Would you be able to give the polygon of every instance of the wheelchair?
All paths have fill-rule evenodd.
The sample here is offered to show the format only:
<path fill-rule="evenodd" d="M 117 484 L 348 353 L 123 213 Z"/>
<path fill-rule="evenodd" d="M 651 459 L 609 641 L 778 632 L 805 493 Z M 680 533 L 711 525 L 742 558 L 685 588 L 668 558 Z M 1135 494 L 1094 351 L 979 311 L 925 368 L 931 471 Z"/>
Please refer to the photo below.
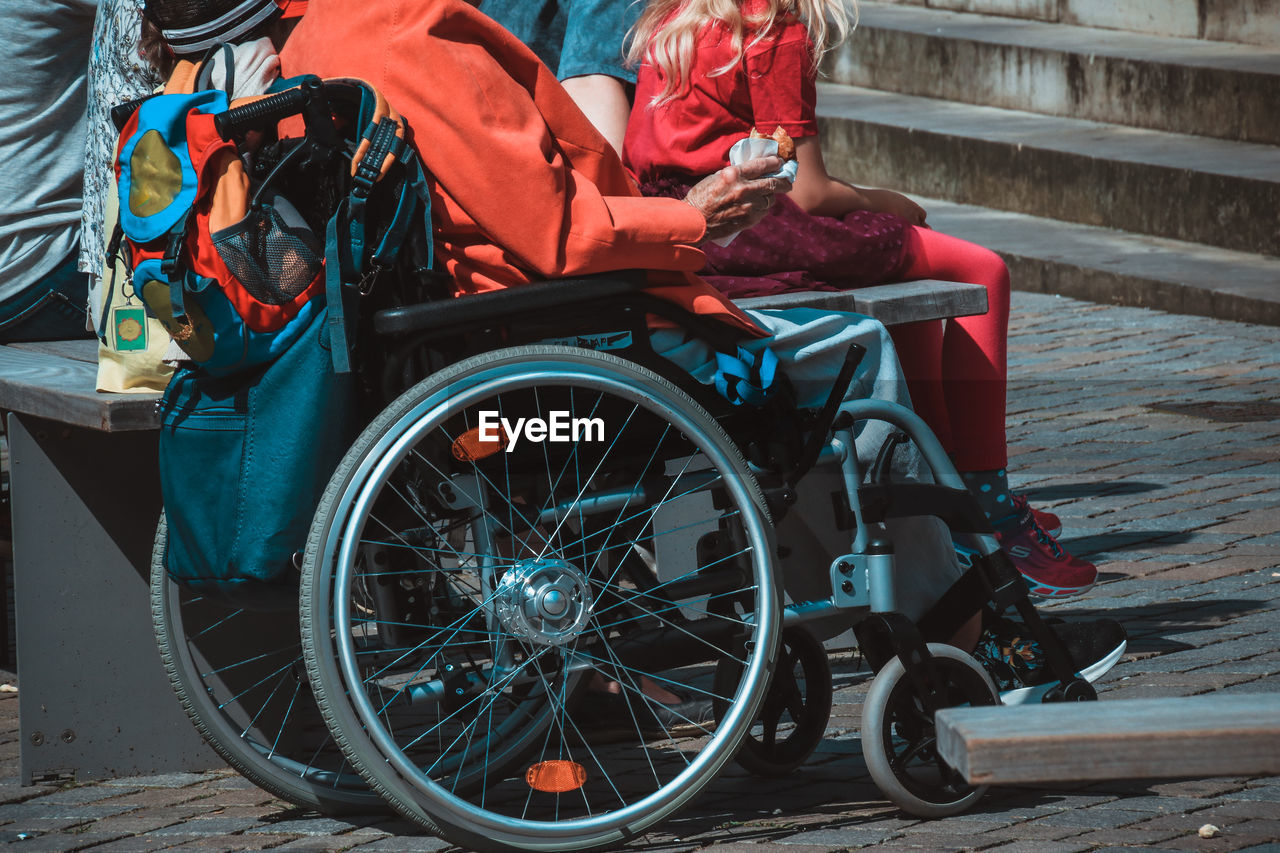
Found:
<path fill-rule="evenodd" d="M 964 810 L 982 795 L 942 762 L 933 746 L 933 714 L 942 707 L 1000 701 L 988 676 L 971 657 L 934 639 L 952 636 L 944 617 L 926 631 L 897 611 L 890 525 L 898 517 L 939 516 L 977 555 L 956 594 L 1019 611 L 1060 682 L 1049 699 L 1088 699 L 1095 694 L 1027 599 L 1027 590 L 932 433 L 909 409 L 880 400 L 841 403 L 858 361 L 853 349 L 822 408 L 800 412 L 781 391 L 759 406 L 736 406 L 653 352 L 648 318 L 660 317 L 731 355 L 737 347 L 722 328 L 643 291 L 643 276 L 618 274 L 586 280 L 546 282 L 454 300 L 371 300 L 354 335 L 361 376 L 376 412 L 335 471 L 316 511 L 299 567 L 298 616 L 210 601 L 170 581 L 164 567 L 166 527 L 161 519 L 152 567 L 152 611 L 163 660 L 182 705 L 213 748 L 252 782 L 291 802 L 328 813 L 370 812 L 387 806 L 458 846 L 478 850 L 590 850 L 631 840 L 691 801 L 733 760 L 762 776 L 781 776 L 801 765 L 824 735 L 831 704 L 830 673 L 818 628 L 856 626 L 859 647 L 876 673 L 863 713 L 863 750 L 870 773 L 888 798 L 913 815 L 943 816 Z M 778 541 L 777 527 L 796 506 L 800 483 L 820 470 L 840 483 L 831 508 L 848 542 L 828 565 L 807 566 L 809 592 L 793 595 L 778 568 L 789 543 Z M 909 441 L 932 469 L 933 485 L 892 483 L 893 457 Z M 868 420 L 894 428 L 871 466 L 860 462 L 855 438 Z M 678 712 L 689 701 L 712 705 L 714 722 Z M 433 293 L 429 263 L 411 293 Z M 262 120 L 281 117 L 266 107 L 253 108 Z"/>
<path fill-rule="evenodd" d="M 384 352 L 379 380 L 390 401 L 349 449 L 316 511 L 302 567 L 300 613 L 303 656 L 316 705 L 351 767 L 396 811 L 452 843 L 475 850 L 588 850 L 626 842 L 691 802 L 732 759 L 762 776 L 780 776 L 800 765 L 822 738 L 832 701 L 824 646 L 808 627 L 833 622 L 856 627 L 860 649 L 877 672 L 863 710 L 862 747 L 872 777 L 888 798 L 911 814 L 932 818 L 961 812 L 983 795 L 942 762 L 934 748 L 933 713 L 946 706 L 998 704 L 997 689 L 973 657 L 927 638 L 894 605 L 894 547 L 884 524 L 897 517 L 943 517 L 979 556 L 958 589 L 1003 611 L 1014 606 L 1043 644 L 1058 685 L 1051 700 L 1095 697 L 1030 603 L 1026 589 L 934 436 L 909 408 L 876 399 L 840 404 L 859 357 L 852 351 L 823 409 L 800 413 L 781 396 L 762 408 L 735 407 L 649 349 L 647 317 L 658 316 L 714 341 L 723 331 L 641 290 L 638 277 L 540 283 L 503 292 L 382 310 L 373 323 Z M 801 601 L 784 597 L 775 524 L 792 507 L 800 480 L 817 468 L 830 469 L 845 488 L 834 498 L 850 544 L 831 564 L 811 567 L 825 594 Z M 909 440 L 931 468 L 934 485 L 890 483 L 895 448 Z M 854 448 L 860 422 L 886 421 L 894 430 L 868 471 Z M 715 724 L 678 715 L 654 697 L 668 695 L 712 703 Z"/>

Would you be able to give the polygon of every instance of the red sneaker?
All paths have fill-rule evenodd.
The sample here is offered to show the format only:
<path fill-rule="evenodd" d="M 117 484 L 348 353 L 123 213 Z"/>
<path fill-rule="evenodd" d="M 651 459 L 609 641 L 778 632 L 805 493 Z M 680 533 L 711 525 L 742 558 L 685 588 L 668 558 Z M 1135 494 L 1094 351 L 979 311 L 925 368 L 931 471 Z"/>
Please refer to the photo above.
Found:
<path fill-rule="evenodd" d="M 1031 595 L 1046 598 L 1065 598 L 1081 594 L 1093 586 L 1097 579 L 1098 571 L 1093 564 L 1071 555 L 1037 523 L 1032 510 L 1025 505 L 1018 518 L 1017 527 L 1010 531 L 996 533 L 996 537 L 1002 548 L 1029 584 Z"/>
<path fill-rule="evenodd" d="M 1062 524 L 1060 518 L 1055 514 L 1030 507 L 1031 511 L 1036 522 L 1049 536 L 1056 538 L 1062 535 Z M 1026 495 L 1013 495 L 1012 505 L 1015 510 L 1020 516 L 1029 505 Z"/>

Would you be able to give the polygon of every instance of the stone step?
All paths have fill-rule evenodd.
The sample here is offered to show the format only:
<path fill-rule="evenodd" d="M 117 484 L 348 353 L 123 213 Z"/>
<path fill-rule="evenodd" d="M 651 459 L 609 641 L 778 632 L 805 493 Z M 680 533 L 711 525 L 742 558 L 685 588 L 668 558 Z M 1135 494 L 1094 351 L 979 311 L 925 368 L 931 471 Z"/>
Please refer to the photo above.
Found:
<path fill-rule="evenodd" d="M 817 104 L 827 169 L 858 184 L 881 186 L 959 202 L 1239 250 L 1280 254 L 1280 147 L 1213 139 L 940 100 L 834 84 L 820 84 Z"/>
<path fill-rule="evenodd" d="M 1001 16 L 1161 35 L 1273 46 L 1280 43 L 1280 4 L 1275 0 L 885 0 L 894 4 Z"/>
<path fill-rule="evenodd" d="M 1169 312 L 1280 326 L 1280 258 L 1053 220 L 915 196 L 928 213 L 928 224 L 938 231 L 960 237 L 998 252 L 1009 265 L 1013 289 L 1060 295 L 1102 303 L 1152 308 Z"/>
<path fill-rule="evenodd" d="M 823 61 L 830 82 L 943 99 L 1219 138 L 1273 144 L 1280 143 L 1280 49 L 1183 38 L 1164 37 L 886 3 L 861 2 L 859 24 L 851 37 Z"/>

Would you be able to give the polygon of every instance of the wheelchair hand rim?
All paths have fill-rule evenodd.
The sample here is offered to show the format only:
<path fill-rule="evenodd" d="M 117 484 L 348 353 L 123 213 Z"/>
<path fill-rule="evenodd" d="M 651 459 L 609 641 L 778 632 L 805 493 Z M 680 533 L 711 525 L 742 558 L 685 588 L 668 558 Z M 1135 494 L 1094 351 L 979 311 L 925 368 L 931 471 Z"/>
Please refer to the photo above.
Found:
<path fill-rule="evenodd" d="M 390 429 L 349 480 L 347 499 L 356 491 L 355 499 L 342 502 L 352 510 L 331 527 L 320 553 L 331 553 L 335 538 L 342 536 L 331 592 L 335 624 L 345 624 L 350 617 L 349 600 L 341 592 L 350 582 L 360 530 L 355 527 L 358 520 L 364 518 L 379 486 L 422 436 L 453 409 L 461 409 L 498 391 L 519 390 L 549 379 L 593 390 L 612 393 L 664 418 L 685 431 L 686 438 L 701 434 L 701 428 L 679 411 L 662 407 L 659 401 L 617 377 L 572 367 L 558 361 L 526 362 L 497 369 L 495 376 L 482 374 L 442 387 L 395 420 L 400 423 L 413 420 L 414 426 L 398 434 Z M 682 783 L 705 773 L 715 773 L 732 758 L 737 746 L 712 737 L 716 748 L 706 748 L 679 774 L 650 795 L 606 814 L 548 822 L 478 813 L 433 780 L 424 777 L 378 723 L 378 714 L 363 690 L 349 686 L 361 684 L 350 634 L 336 631 L 340 674 L 365 732 L 397 776 L 414 787 L 435 789 L 438 801 L 455 810 L 448 819 L 476 826 L 498 838 L 509 835 L 520 839 L 523 846 L 533 837 L 552 850 L 560 839 L 576 837 L 585 831 L 622 833 L 642 817 L 650 824 L 654 814 L 668 815 L 700 790 Z M 778 603 L 772 595 L 759 595 L 754 642 L 760 649 L 776 649 L 781 616 Z M 718 730 L 746 732 L 759 702 L 741 702 L 742 686 Z M 742 685 L 765 683 L 769 654 L 752 653 Z M 728 455 L 714 445 L 701 440 L 691 443 L 713 463 L 732 468 Z M 752 506 L 753 497 L 742 481 L 725 479 L 723 483 L 739 506 Z M 752 541 L 770 540 L 758 514 L 746 516 Z M 566 347 L 565 352 L 577 354 L 578 350 Z"/>

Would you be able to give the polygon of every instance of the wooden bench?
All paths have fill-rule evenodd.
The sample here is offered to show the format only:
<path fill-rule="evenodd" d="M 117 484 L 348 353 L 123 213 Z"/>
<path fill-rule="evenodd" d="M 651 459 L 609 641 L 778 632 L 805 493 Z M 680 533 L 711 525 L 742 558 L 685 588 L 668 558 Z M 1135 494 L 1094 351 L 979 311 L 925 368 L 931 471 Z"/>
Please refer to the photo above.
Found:
<path fill-rule="evenodd" d="M 20 759 L 22 782 L 101 778 L 220 766 L 174 699 L 152 634 L 149 601 L 150 551 L 161 504 L 155 452 L 158 423 L 155 394 L 101 394 L 95 391 L 97 349 L 95 340 L 0 346 L 0 410 L 8 411 L 14 537 L 15 613 L 19 665 Z"/>
<path fill-rule="evenodd" d="M 973 784 L 1010 784 L 1150 778 L 1192 778 L 1280 773 L 1280 693 L 1256 694 L 1217 693 L 1200 696 L 996 707 L 944 709 L 936 717 L 939 754 Z"/>
<path fill-rule="evenodd" d="M 23 782 L 65 778 L 86 779 L 202 768 L 221 764 L 196 734 L 171 693 L 152 635 L 148 579 L 152 541 L 160 507 L 156 451 L 158 423 L 154 394 L 102 394 L 95 392 L 96 343 L 82 341 L 0 346 L 0 410 L 7 411 L 12 473 L 17 644 L 20 661 L 21 769 Z M 940 282 L 911 282 L 842 293 L 807 293 L 743 300 L 745 308 L 813 307 L 866 313 L 891 324 L 985 312 L 987 295 L 981 286 Z"/>

